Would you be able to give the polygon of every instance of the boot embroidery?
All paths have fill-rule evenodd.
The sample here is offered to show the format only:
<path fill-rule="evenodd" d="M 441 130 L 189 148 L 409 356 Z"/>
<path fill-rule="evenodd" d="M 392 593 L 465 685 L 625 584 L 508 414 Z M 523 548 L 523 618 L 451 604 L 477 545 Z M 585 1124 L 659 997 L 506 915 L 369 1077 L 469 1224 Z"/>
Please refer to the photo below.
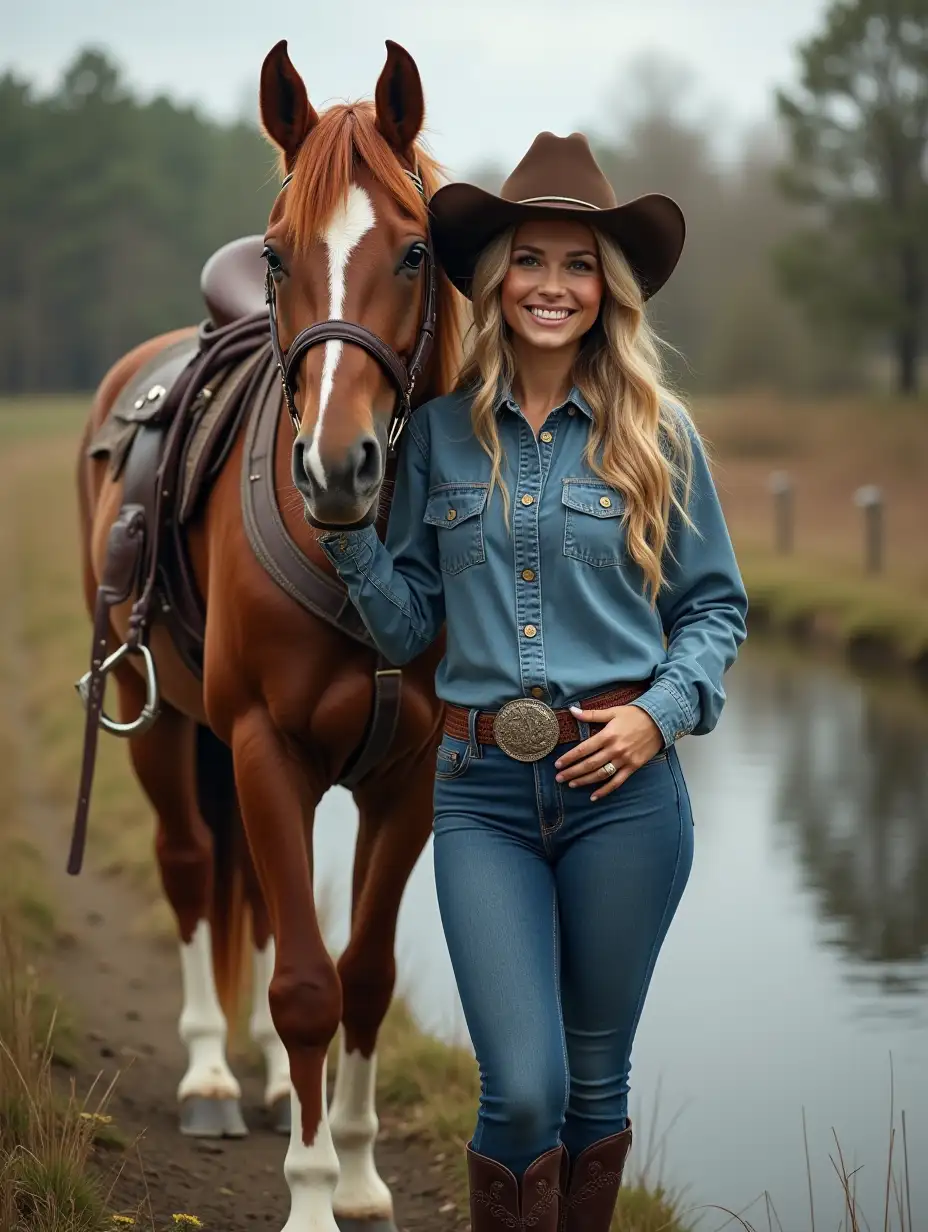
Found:
<path fill-rule="evenodd" d="M 614 1186 L 618 1187 L 621 1181 L 621 1172 L 606 1170 L 600 1161 L 593 1161 L 587 1166 L 588 1180 L 570 1196 L 569 1206 L 574 1206 L 586 1201 L 598 1194 L 603 1190 Z"/>
<path fill-rule="evenodd" d="M 558 1195 L 558 1189 L 542 1178 L 536 1185 L 539 1196 L 522 1221 L 523 1227 L 530 1228 L 537 1226 L 545 1212 L 556 1202 Z"/>
<path fill-rule="evenodd" d="M 477 1205 L 486 1207 L 491 1217 L 500 1221 L 505 1227 L 518 1230 L 536 1227 L 544 1214 L 556 1201 L 558 1196 L 558 1189 L 547 1181 L 542 1179 L 537 1182 L 535 1187 L 539 1196 L 524 1217 L 515 1216 L 500 1200 L 505 1185 L 499 1180 L 490 1183 L 489 1192 L 482 1190 L 472 1190 L 471 1198 Z"/>
<path fill-rule="evenodd" d="M 477 1189 L 471 1192 L 471 1199 L 479 1205 L 487 1208 L 490 1215 L 495 1219 L 500 1220 L 507 1228 L 518 1229 L 522 1221 L 512 1214 L 500 1200 L 504 1186 L 502 1181 L 496 1180 L 489 1185 L 489 1192 Z"/>

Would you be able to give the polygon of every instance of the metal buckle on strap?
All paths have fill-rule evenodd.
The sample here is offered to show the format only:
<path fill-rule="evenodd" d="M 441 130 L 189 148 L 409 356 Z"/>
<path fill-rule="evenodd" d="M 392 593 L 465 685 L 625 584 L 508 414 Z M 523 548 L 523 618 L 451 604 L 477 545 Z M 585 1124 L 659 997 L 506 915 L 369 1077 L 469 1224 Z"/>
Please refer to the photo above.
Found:
<path fill-rule="evenodd" d="M 535 762 L 548 755 L 558 744 L 560 737 L 560 725 L 555 711 L 544 702 L 533 698 L 517 698 L 505 704 L 494 716 L 493 731 L 497 745 L 510 757 L 521 762 Z"/>

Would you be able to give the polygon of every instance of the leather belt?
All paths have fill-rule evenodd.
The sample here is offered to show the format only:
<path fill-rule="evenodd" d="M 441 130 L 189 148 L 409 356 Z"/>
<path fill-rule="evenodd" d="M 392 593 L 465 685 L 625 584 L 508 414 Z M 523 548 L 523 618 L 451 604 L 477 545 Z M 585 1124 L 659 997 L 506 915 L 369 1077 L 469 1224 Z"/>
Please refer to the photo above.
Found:
<path fill-rule="evenodd" d="M 475 726 L 477 743 L 500 747 L 516 760 L 529 761 L 539 760 L 559 744 L 577 741 L 581 737 L 578 723 L 568 709 L 553 709 L 543 702 L 530 697 L 514 699 L 496 712 L 479 712 Z M 579 704 L 582 710 L 605 710 L 628 704 L 644 694 L 650 682 L 620 684 L 603 693 L 584 700 Z M 469 739 L 469 709 L 446 703 L 444 729 L 448 737 L 465 741 Z M 598 730 L 598 725 L 590 725 L 591 730 Z"/>

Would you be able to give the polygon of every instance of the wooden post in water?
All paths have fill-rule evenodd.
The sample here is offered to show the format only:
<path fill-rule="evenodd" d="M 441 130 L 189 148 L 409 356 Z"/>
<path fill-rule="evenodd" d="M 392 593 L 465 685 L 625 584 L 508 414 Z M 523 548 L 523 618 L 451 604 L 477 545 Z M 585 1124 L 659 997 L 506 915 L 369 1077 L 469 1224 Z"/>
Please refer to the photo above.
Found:
<path fill-rule="evenodd" d="M 788 554 L 793 550 L 794 534 L 794 488 L 792 479 L 788 472 L 777 471 L 770 474 L 769 487 L 774 499 L 775 533 L 775 543 L 776 551 L 781 554 Z"/>
<path fill-rule="evenodd" d="M 884 560 L 884 501 L 881 489 L 875 485 L 864 485 L 854 493 L 854 503 L 863 510 L 865 528 L 865 568 L 868 573 L 878 573 L 882 571 Z"/>

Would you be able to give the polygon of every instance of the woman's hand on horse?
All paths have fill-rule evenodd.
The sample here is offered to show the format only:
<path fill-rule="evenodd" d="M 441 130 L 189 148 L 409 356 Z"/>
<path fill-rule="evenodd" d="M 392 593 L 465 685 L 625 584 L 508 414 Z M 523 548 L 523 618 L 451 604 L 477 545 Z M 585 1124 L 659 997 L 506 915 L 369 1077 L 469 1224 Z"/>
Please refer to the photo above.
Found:
<path fill-rule="evenodd" d="M 556 761 L 557 781 L 566 783 L 571 787 L 597 785 L 591 799 L 597 800 L 618 788 L 638 769 L 664 748 L 664 739 L 654 720 L 641 708 L 630 704 L 610 709 L 585 711 L 571 706 L 571 713 L 579 721 L 602 726 L 600 730 L 565 753 Z M 605 776 L 602 770 L 611 764 L 616 772 Z"/>

